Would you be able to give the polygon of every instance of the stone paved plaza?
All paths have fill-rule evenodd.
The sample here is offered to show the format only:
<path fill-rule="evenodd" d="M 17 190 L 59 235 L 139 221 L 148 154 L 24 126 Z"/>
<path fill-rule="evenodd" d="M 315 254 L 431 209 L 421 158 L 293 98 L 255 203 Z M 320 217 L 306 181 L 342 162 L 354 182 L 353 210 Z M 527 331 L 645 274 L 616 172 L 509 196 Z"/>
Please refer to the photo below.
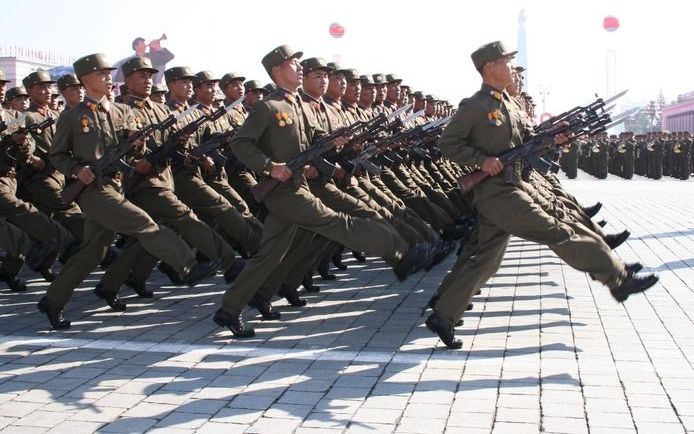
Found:
<path fill-rule="evenodd" d="M 605 288 L 564 264 L 547 248 L 514 238 L 499 271 L 485 287 L 457 333 L 465 340 L 462 350 L 448 351 L 424 326 L 423 308 L 454 260 L 453 256 L 433 270 L 398 284 L 391 270 L 377 258 L 358 265 L 349 259 L 350 268 L 320 293 L 308 296 L 309 307 L 296 309 L 277 301 L 283 321 L 261 322 L 253 310 L 245 315 L 258 328 L 255 340 L 237 341 L 210 320 L 224 289 L 221 278 L 191 290 L 170 286 L 156 273 L 149 285 L 160 286 L 153 300 L 139 300 L 129 288 L 122 291 L 129 306 L 125 313 L 112 313 L 90 292 L 102 272 L 95 272 L 75 294 L 65 313 L 74 326 L 67 332 L 48 332 L 46 319 L 34 309 L 47 284 L 30 275 L 30 290 L 21 295 L 0 290 L 0 430 L 9 433 L 167 432 L 174 433 L 355 433 L 360 432 L 445 433 L 629 433 L 694 433 L 694 183 L 668 180 L 652 181 L 646 179 L 597 181 L 581 172 L 578 179 L 564 184 L 587 205 L 599 200 L 606 204 L 598 217 L 608 220 L 608 233 L 630 228 L 633 237 L 616 251 L 624 261 L 638 261 L 661 276 L 660 284 L 618 306 Z"/>

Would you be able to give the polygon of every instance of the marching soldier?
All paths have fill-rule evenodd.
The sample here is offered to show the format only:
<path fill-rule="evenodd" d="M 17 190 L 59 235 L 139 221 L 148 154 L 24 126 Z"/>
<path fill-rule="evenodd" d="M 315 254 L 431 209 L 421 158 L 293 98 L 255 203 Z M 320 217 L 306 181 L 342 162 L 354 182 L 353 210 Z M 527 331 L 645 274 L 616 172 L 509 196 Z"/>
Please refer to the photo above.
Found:
<path fill-rule="evenodd" d="M 25 165 L 31 160 L 32 138 L 20 129 L 25 126 L 23 122 L 18 128 L 9 129 L 0 134 L 2 138 L 9 140 L 8 147 L 0 156 L 0 218 L 20 229 L 35 241 L 47 245 L 52 244 L 57 250 L 56 254 L 66 256 L 71 248 L 76 242 L 75 238 L 62 226 L 37 209 L 34 205 L 17 197 L 18 181 L 18 166 Z M 34 267 L 46 280 L 52 280 L 53 276 L 50 271 L 50 267 L 55 259 L 55 255 Z M 7 123 L 18 122 L 18 113 L 0 108 L 0 120 Z M 4 72 L 0 69 L 0 96 L 4 96 L 6 83 Z M 13 274 L 8 272 L 8 277 Z"/>
<path fill-rule="evenodd" d="M 255 252 L 262 233 L 262 225 L 250 211 L 247 204 L 237 191 L 230 186 L 227 173 L 224 165 L 216 166 L 213 159 L 206 155 L 202 160 L 203 176 L 207 184 L 234 206 L 241 215 L 246 223 L 249 241 L 242 243 L 245 251 L 250 255 Z M 198 102 L 197 109 L 208 116 L 212 113 L 218 80 L 210 71 L 201 71 L 195 75 L 194 84 L 195 96 Z M 200 135 L 201 144 L 210 139 L 216 134 L 224 134 L 234 130 L 234 125 L 230 121 L 228 116 L 224 116 L 212 122 L 208 122 L 202 127 L 203 131 Z M 219 150 L 211 153 L 218 154 Z"/>
<path fill-rule="evenodd" d="M 223 270 L 228 270 L 224 277 L 230 282 L 237 272 L 233 250 L 213 229 L 198 219 L 192 211 L 177 198 L 174 192 L 173 176 L 168 162 L 164 162 L 164 167 L 161 173 L 148 172 L 143 176 L 137 176 L 126 179 L 124 185 L 125 195 L 132 203 L 146 211 L 156 221 L 176 230 L 182 238 L 212 261 L 220 263 Z M 95 291 L 99 297 L 104 299 L 110 307 L 117 311 L 125 310 L 126 306 L 117 296 L 122 284 L 127 282 L 141 297 L 150 298 L 154 293 L 146 288 L 145 280 L 157 260 L 147 253 L 137 239 L 130 237 L 118 259 L 108 269 Z M 132 108 L 136 123 L 140 127 L 163 122 L 171 114 L 165 105 L 152 102 L 148 97 L 154 76 L 158 71 L 152 67 L 150 59 L 146 57 L 134 57 L 121 64 L 122 73 L 129 90 L 125 103 Z M 147 139 L 147 153 L 161 145 L 168 139 L 166 132 L 158 131 Z M 146 160 L 135 160 L 135 165 L 147 166 Z"/>
<path fill-rule="evenodd" d="M 504 89 L 513 84 L 510 62 L 516 52 L 510 52 L 498 41 L 480 47 L 471 56 L 476 69 L 480 72 L 483 82 L 481 89 L 470 98 L 463 100 L 457 113 L 442 135 L 439 145 L 444 154 L 461 165 L 479 168 L 491 176 L 473 189 L 473 199 L 479 214 L 476 252 L 459 268 L 455 268 L 449 278 L 452 289 L 444 293 L 434 306 L 434 312 L 426 321 L 427 327 L 439 336 L 448 347 L 459 348 L 462 344 L 455 336 L 454 325 L 467 307 L 470 295 L 495 273 L 499 266 L 511 234 L 547 245 L 571 266 L 590 273 L 591 277 L 604 283 L 618 301 L 623 301 L 631 294 L 643 291 L 656 283 L 658 279 L 653 275 L 642 277 L 627 274 L 624 266 L 607 246 L 591 237 L 579 234 L 570 227 L 545 213 L 522 189 L 528 188 L 520 175 L 520 163 L 505 167 L 495 155 L 521 144 L 528 133 L 515 106 Z M 561 144 L 566 138 L 556 137 L 555 142 Z"/>
<path fill-rule="evenodd" d="M 76 240 L 81 241 L 83 235 L 85 220 L 80 208 L 75 203 L 69 204 L 65 203 L 60 194 L 65 185 L 65 177 L 53 167 L 48 158 L 51 148 L 56 128 L 53 124 L 34 135 L 35 146 L 29 161 L 19 173 L 21 178 L 20 193 L 33 203 L 42 211 L 56 220 L 68 229 Z M 26 125 L 39 124 L 49 118 L 57 119 L 59 114 L 49 108 L 52 87 L 55 83 L 47 72 L 39 69 L 23 79 L 23 83 L 30 95 L 31 104 L 27 112 Z"/>
<path fill-rule="evenodd" d="M 150 100 L 157 103 L 165 104 L 166 100 L 166 96 L 167 90 L 163 84 L 158 84 L 156 83 L 152 85 L 152 91 L 150 96 Z"/>
<path fill-rule="evenodd" d="M 56 329 L 70 328 L 70 322 L 63 317 L 63 309 L 75 289 L 97 265 L 112 242 L 116 232 L 136 238 L 145 250 L 171 265 L 182 277 L 187 284 L 192 285 L 217 271 L 211 264 L 197 263 L 193 254 L 183 240 L 170 229 L 157 225 L 147 213 L 126 199 L 122 192 L 123 173 L 114 168 L 102 173 L 95 173 L 90 166 L 113 147 L 128 139 L 128 134 L 138 129 L 131 108 L 110 101 L 112 67 L 103 54 L 97 53 L 78 58 L 73 64 L 76 75 L 84 85 L 86 92 L 85 100 L 79 105 L 61 115 L 49 153 L 50 161 L 61 172 L 73 182 L 79 181 L 87 185 L 76 201 L 86 216 L 83 242 L 76 253 L 71 256 L 38 305 L 38 309 L 46 314 L 52 327 Z M 141 157 L 144 151 L 144 142 L 140 139 L 131 150 L 135 157 Z M 143 162 L 135 165 L 135 171 L 145 174 L 151 169 Z"/>
<path fill-rule="evenodd" d="M 176 195 L 199 216 L 209 224 L 214 225 L 237 250 L 243 249 L 247 254 L 251 254 L 257 250 L 259 241 L 258 231 L 250 225 L 248 220 L 221 195 L 205 182 L 198 163 L 203 161 L 193 160 L 189 157 L 182 161 L 175 163 L 173 169 Z M 175 67 L 168 69 L 165 73 L 165 77 L 170 94 L 168 106 L 175 113 L 182 113 L 190 108 L 187 101 L 193 95 L 193 81 L 195 77 L 189 67 Z M 202 143 L 202 134 L 204 130 L 202 128 L 191 136 L 183 146 L 183 151 L 188 152 Z M 181 123 L 188 123 L 202 115 L 199 110 L 195 114 L 191 114 Z"/>
<path fill-rule="evenodd" d="M 354 249 L 384 257 L 392 264 L 399 278 L 403 278 L 425 265 L 431 258 L 431 247 L 427 245 L 409 246 L 397 233 L 379 222 L 360 218 L 352 218 L 329 209 L 310 193 L 303 174 L 294 174 L 285 162 L 311 144 L 315 136 L 323 134 L 316 126 L 308 108 L 300 101 L 296 92 L 302 81 L 301 54 L 284 45 L 276 48 L 263 58 L 263 65 L 279 89 L 256 105 L 232 142 L 232 149 L 242 162 L 255 171 L 280 181 L 279 185 L 265 198 L 264 203 L 268 210 L 260 250 L 250 260 L 233 285 L 225 294 L 222 306 L 213 317 L 218 325 L 229 328 L 236 337 L 252 337 L 255 331 L 243 322 L 242 311 L 286 253 L 299 228 L 314 232 Z M 347 138 L 335 139 L 334 146 L 346 144 Z M 298 175 L 302 181 L 298 184 L 288 181 Z"/>
<path fill-rule="evenodd" d="M 251 188 L 258 183 L 252 171 L 245 167 L 233 154 L 230 150 L 226 149 L 224 152 L 228 159 L 225 168 L 228 178 L 228 183 L 243 199 L 250 212 L 261 220 L 264 218 L 262 206 L 254 199 Z M 231 72 L 224 75 L 220 81 L 219 86 L 225 96 L 224 104 L 227 105 L 245 96 L 244 77 L 235 72 Z M 244 123 L 248 114 L 245 104 L 235 107 L 225 115 L 227 121 L 232 128 L 237 129 Z"/>
<path fill-rule="evenodd" d="M 30 105 L 29 96 L 24 86 L 17 86 L 9 89 L 6 94 L 6 101 L 10 109 L 20 113 L 24 112 L 28 109 Z"/>
<path fill-rule="evenodd" d="M 80 104 L 84 99 L 84 95 L 85 93 L 84 88 L 81 83 L 74 74 L 67 74 L 60 77 L 57 81 L 58 88 L 66 103 L 65 110 L 67 110 Z"/>
<path fill-rule="evenodd" d="M 265 95 L 266 90 L 263 86 L 261 82 L 257 80 L 250 80 L 244 83 L 245 94 L 244 105 L 246 111 L 249 111 L 255 104 L 263 99 Z"/>

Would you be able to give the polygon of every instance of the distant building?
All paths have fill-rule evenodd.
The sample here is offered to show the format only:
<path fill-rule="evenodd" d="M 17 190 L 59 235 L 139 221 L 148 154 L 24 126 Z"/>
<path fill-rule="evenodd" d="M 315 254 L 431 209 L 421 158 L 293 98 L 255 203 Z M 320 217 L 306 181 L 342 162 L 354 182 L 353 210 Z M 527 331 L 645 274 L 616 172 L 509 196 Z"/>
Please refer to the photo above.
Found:
<path fill-rule="evenodd" d="M 7 80 L 11 81 L 7 88 L 15 86 L 25 77 L 32 72 L 38 69 L 43 69 L 48 70 L 57 66 L 64 65 L 71 65 L 74 59 L 68 56 L 52 52 L 29 49 L 24 47 L 0 47 L 0 67 L 3 71 Z"/>
<path fill-rule="evenodd" d="M 689 92 L 689 93 L 678 96 L 677 101 L 662 108 L 662 129 L 667 131 L 674 132 L 685 131 L 694 132 L 694 92 Z"/>

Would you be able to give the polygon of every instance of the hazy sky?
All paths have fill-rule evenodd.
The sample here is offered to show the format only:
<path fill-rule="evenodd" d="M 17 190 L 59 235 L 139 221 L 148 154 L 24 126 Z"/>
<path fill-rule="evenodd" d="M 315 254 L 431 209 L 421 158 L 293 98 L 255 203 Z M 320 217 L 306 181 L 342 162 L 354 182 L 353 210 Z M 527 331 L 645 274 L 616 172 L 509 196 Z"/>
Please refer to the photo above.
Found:
<path fill-rule="evenodd" d="M 606 87 L 606 53 L 609 48 L 617 52 L 616 88 L 630 88 L 628 103 L 644 102 L 656 98 L 661 88 L 668 100 L 694 89 L 691 71 L 694 64 L 690 30 L 694 4 L 686 1 L 663 0 L 652 2 L 602 0 L 560 1 L 498 0 L 494 2 L 357 0 L 346 1 L 198 0 L 192 2 L 112 0 L 24 0 L 2 4 L 2 45 L 18 45 L 41 50 L 53 50 L 78 57 L 97 51 L 105 52 L 114 61 L 131 54 L 130 44 L 137 35 L 152 40 L 165 32 L 169 39 L 162 44 L 177 55 L 169 66 L 190 65 L 195 71 L 207 69 L 220 74 L 233 70 L 264 82 L 269 80 L 260 63 L 262 56 L 277 45 L 287 43 L 303 51 L 306 56 L 320 56 L 332 61 L 338 54 L 344 66 L 355 67 L 362 73 L 396 73 L 416 89 L 450 99 L 454 103 L 478 89 L 480 79 L 470 60 L 469 53 L 482 44 L 499 38 L 517 46 L 518 13 L 525 8 L 527 19 L 527 43 L 530 91 L 542 110 L 540 89 L 549 90 L 545 105 L 548 111 L 557 112 L 588 100 L 596 93 L 604 95 Z M 607 14 L 620 18 L 621 28 L 610 34 L 602 29 L 602 21 Z M 331 38 L 327 29 L 332 22 L 339 22 L 347 29 L 342 39 Z"/>

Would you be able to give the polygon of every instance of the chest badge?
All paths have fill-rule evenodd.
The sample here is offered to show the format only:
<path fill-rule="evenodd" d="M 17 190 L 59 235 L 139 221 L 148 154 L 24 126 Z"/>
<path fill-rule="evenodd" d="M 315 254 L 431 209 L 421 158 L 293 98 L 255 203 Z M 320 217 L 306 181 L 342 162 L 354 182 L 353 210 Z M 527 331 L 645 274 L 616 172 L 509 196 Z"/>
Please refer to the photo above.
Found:
<path fill-rule="evenodd" d="M 495 109 L 487 114 L 488 120 L 491 125 L 497 126 L 501 126 L 502 122 L 502 114 L 500 110 L 499 109 Z"/>
<path fill-rule="evenodd" d="M 287 125 L 292 125 L 293 121 L 287 112 L 277 112 L 275 115 L 276 118 L 280 127 L 283 127 Z"/>
<path fill-rule="evenodd" d="M 83 115 L 81 119 L 80 118 L 80 123 L 82 126 L 82 131 L 83 133 L 87 133 L 91 130 L 90 129 L 89 127 L 91 123 L 89 119 L 86 115 Z"/>

